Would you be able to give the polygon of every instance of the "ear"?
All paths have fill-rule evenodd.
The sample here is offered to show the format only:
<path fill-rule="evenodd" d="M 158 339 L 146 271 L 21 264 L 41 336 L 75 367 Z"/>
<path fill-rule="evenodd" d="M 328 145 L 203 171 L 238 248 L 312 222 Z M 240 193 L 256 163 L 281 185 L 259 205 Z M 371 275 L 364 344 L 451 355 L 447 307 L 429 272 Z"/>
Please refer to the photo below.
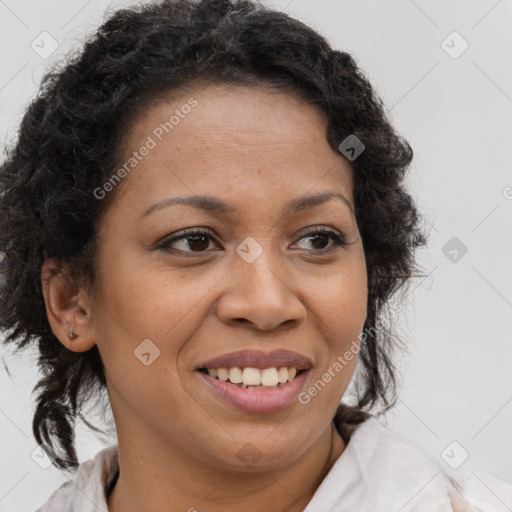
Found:
<path fill-rule="evenodd" d="M 72 284 L 70 279 L 66 278 L 65 271 L 55 260 L 50 258 L 44 261 L 41 271 L 42 288 L 48 320 L 54 334 L 65 347 L 74 352 L 84 352 L 96 345 L 91 316 L 90 298 L 85 288 L 76 284 Z M 75 336 L 70 337 L 71 329 Z"/>

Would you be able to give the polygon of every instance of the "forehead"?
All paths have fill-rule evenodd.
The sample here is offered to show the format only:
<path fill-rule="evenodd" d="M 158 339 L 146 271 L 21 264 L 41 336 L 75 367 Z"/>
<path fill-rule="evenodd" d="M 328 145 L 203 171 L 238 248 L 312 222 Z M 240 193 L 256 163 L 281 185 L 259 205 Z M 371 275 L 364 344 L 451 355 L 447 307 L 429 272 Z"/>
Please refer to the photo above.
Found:
<path fill-rule="evenodd" d="M 351 168 L 349 162 L 329 145 L 327 138 L 327 121 L 320 111 L 296 95 L 288 92 L 245 86 L 212 85 L 204 88 L 191 89 L 185 93 L 155 103 L 140 116 L 127 132 L 123 150 L 125 162 L 150 140 L 152 148 L 138 163 L 127 179 L 127 192 L 150 196 L 151 200 L 168 193 L 175 195 L 218 195 L 219 191 L 233 203 L 237 198 L 258 197 L 279 200 L 285 196 L 300 196 L 315 188 L 323 192 L 330 190 L 340 192 L 351 200 L 352 192 Z"/>

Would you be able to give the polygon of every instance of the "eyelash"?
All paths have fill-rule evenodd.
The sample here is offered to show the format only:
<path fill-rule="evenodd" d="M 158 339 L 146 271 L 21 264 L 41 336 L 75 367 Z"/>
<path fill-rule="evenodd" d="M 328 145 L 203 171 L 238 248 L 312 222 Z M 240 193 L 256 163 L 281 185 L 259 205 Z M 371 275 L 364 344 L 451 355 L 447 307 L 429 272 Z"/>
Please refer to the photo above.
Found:
<path fill-rule="evenodd" d="M 329 248 L 316 250 L 312 251 L 319 255 L 322 255 L 332 251 L 338 247 L 343 247 L 349 245 L 345 238 L 332 228 L 318 226 L 305 233 L 299 240 L 299 241 L 304 238 L 313 237 L 319 234 L 326 234 L 333 240 L 334 245 Z M 175 251 L 170 248 L 171 244 L 184 239 L 202 236 L 208 237 L 211 240 L 215 240 L 211 233 L 200 228 L 193 228 L 186 230 L 179 236 L 164 240 L 156 248 L 174 252 Z M 205 254 L 208 251 L 185 251 L 177 250 L 176 252 L 186 253 L 191 254 L 195 253 L 199 255 Z"/>

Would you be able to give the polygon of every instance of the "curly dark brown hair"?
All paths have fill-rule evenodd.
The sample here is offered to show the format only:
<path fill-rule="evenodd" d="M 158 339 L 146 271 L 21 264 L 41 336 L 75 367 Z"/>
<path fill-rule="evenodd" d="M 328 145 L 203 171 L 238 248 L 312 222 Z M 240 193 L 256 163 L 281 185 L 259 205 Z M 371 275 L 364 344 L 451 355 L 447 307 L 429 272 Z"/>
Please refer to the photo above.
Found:
<path fill-rule="evenodd" d="M 51 456 L 56 468 L 77 470 L 78 464 L 74 441 L 77 416 L 84 420 L 81 407 L 92 397 L 104 396 L 106 388 L 104 369 L 97 346 L 81 354 L 68 350 L 54 335 L 47 319 L 41 281 L 41 268 L 46 258 L 54 257 L 76 282 L 94 283 L 97 224 L 115 193 L 100 201 L 93 194 L 118 168 L 122 143 L 130 127 L 149 104 L 182 88 L 197 83 L 254 85 L 275 88 L 297 94 L 324 114 L 328 123 L 328 142 L 336 151 L 347 135 L 356 135 L 366 147 L 352 163 L 356 219 L 364 247 L 368 279 L 368 310 L 356 371 L 357 405 L 340 405 L 333 420 L 346 443 L 355 427 L 379 404 L 386 412 L 397 400 L 397 370 L 390 355 L 400 341 L 381 321 L 392 296 L 409 282 L 416 269 L 414 250 L 427 242 L 419 223 L 420 215 L 402 183 L 414 153 L 408 143 L 392 128 L 383 104 L 349 53 L 333 50 L 322 36 L 294 18 L 250 0 L 168 0 L 115 11 L 88 40 L 79 53 L 69 57 L 59 69 L 49 71 L 43 79 L 37 96 L 26 109 L 15 143 L 9 148 L 0 169 L 0 327 L 5 333 L 4 344 L 21 349 L 37 344 L 39 369 L 43 376 L 33 390 L 38 392 L 32 427 L 35 438 Z"/>

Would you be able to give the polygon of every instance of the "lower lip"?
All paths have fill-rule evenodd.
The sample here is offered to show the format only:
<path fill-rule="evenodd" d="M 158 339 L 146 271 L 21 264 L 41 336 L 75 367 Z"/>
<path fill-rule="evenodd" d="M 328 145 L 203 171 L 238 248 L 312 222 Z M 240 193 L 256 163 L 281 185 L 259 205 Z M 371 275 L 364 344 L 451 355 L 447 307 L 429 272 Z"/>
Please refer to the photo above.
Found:
<path fill-rule="evenodd" d="M 294 380 L 279 388 L 265 390 L 263 389 L 244 389 L 230 383 L 222 381 L 202 372 L 197 372 L 207 385 L 220 397 L 233 406 L 246 412 L 261 413 L 268 413 L 277 412 L 288 407 L 295 401 L 305 381 L 309 370 L 306 370 L 299 374 Z"/>

